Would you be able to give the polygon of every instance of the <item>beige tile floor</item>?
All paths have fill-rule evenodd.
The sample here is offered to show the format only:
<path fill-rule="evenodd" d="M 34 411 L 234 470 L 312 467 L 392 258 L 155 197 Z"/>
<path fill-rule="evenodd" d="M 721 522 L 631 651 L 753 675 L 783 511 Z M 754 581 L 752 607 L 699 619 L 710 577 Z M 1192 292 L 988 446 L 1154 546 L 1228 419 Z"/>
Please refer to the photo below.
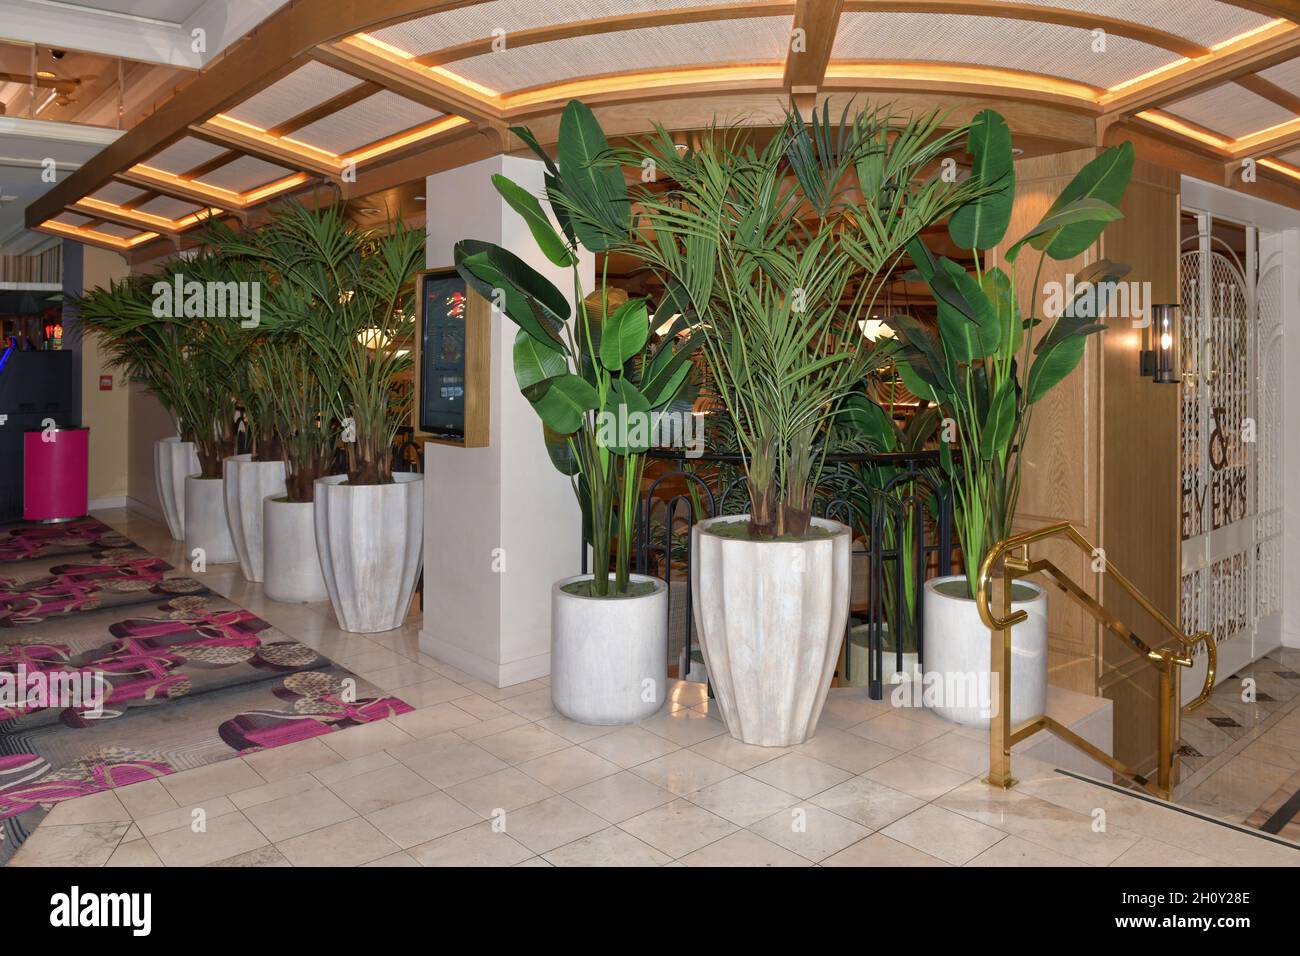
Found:
<path fill-rule="evenodd" d="M 162 866 L 749 865 L 775 866 L 1300 865 L 1300 852 L 1055 772 L 1053 767 L 1023 756 L 1014 761 L 1020 787 L 996 792 L 980 782 L 988 747 L 977 732 L 954 730 L 930 714 L 869 700 L 860 689 L 833 689 L 816 738 L 788 750 L 751 747 L 729 738 L 700 685 L 673 681 L 665 709 L 637 726 L 601 728 L 575 724 L 552 711 L 546 679 L 496 689 L 418 651 L 418 609 L 404 628 L 368 637 L 339 632 L 327 605 L 287 606 L 268 601 L 230 565 L 208 571 L 210 586 L 419 709 L 395 718 L 58 805 L 14 857 L 12 865 Z M 100 516 L 180 567 L 181 549 L 157 523 L 118 511 Z"/>

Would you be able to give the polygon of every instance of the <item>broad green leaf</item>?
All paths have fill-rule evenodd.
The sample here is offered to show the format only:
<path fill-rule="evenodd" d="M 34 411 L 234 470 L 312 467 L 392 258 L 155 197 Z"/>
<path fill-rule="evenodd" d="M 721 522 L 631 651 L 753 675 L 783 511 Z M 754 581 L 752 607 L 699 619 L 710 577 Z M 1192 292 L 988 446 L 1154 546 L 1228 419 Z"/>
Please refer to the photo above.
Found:
<path fill-rule="evenodd" d="M 562 114 L 559 133 L 559 151 L 560 168 L 565 194 L 599 225 L 595 226 L 581 218 L 574 219 L 573 226 L 582 245 L 593 252 L 603 252 L 609 248 L 608 234 L 627 232 L 630 222 L 630 204 L 621 169 L 607 161 L 608 144 L 604 132 L 589 107 L 577 100 L 570 100 Z"/>
<path fill-rule="evenodd" d="M 528 127 L 516 126 L 511 126 L 508 131 L 514 134 L 529 147 L 532 152 L 542 160 L 548 172 L 558 177 L 559 171 L 554 162 L 547 153 L 543 150 L 532 131 Z"/>
<path fill-rule="evenodd" d="M 568 437 L 557 433 L 543 422 L 542 426 L 545 445 L 548 454 L 553 464 L 560 473 L 570 477 L 579 474 L 580 466 Z"/>
<path fill-rule="evenodd" d="M 905 387 L 916 396 L 938 403 L 945 398 L 946 394 L 939 391 L 936 382 L 929 380 L 920 374 L 910 361 L 901 361 L 896 363 L 895 367 Z M 928 379 L 933 379 L 934 375 L 930 375 Z"/>
<path fill-rule="evenodd" d="M 924 281 L 929 282 L 937 272 L 938 266 L 937 260 L 918 234 L 908 241 L 905 248 L 909 256 L 912 260 L 920 277 Z"/>
<path fill-rule="evenodd" d="M 1078 365 L 1083 356 L 1087 338 L 1080 335 L 1072 335 L 1061 340 L 1050 349 L 1036 356 L 1030 368 L 1027 387 L 1027 404 L 1033 404 L 1040 400 Z"/>
<path fill-rule="evenodd" d="M 458 258 L 456 265 L 458 271 L 474 289 L 490 301 L 499 304 L 507 317 L 543 346 L 553 351 L 566 353 L 568 348 L 553 330 L 550 323 L 539 317 L 537 300 L 523 293 L 504 276 L 484 253 Z"/>
<path fill-rule="evenodd" d="M 568 369 L 568 364 L 563 354 L 545 347 L 532 335 L 520 327 L 517 332 L 513 348 L 513 364 L 516 379 L 521 391 L 539 382 L 564 374 Z"/>
<path fill-rule="evenodd" d="M 651 390 L 646 392 L 647 400 L 652 408 L 659 408 L 675 399 L 686 382 L 693 368 L 692 364 L 686 362 L 676 367 L 664 377 L 654 379 L 646 383 L 646 388 Z"/>
<path fill-rule="evenodd" d="M 645 299 L 629 299 L 606 318 L 601 330 L 599 353 L 601 364 L 610 371 L 620 371 L 626 362 L 641 351 L 648 340 L 649 330 L 647 307 Z"/>
<path fill-rule="evenodd" d="M 1133 143 L 1127 142 L 1108 148 L 1082 168 L 1061 193 L 1049 211 L 1048 216 L 1080 198 L 1095 198 L 1115 207 L 1119 206 L 1131 177 L 1135 157 Z M 1046 247 L 1036 244 L 1035 248 L 1044 249 L 1048 257 L 1057 260 L 1069 259 L 1080 254 L 1097 240 L 1105 226 L 1106 222 L 1082 221 L 1068 226 L 1050 240 Z"/>
<path fill-rule="evenodd" d="M 1002 117 L 992 110 L 984 110 L 975 117 L 968 132 L 967 151 L 972 157 L 972 176 L 993 190 L 976 197 L 957 209 L 950 218 L 948 226 L 949 234 L 957 246 L 964 249 L 990 249 L 1002 239 L 1010 220 L 1015 190 L 1015 178 L 1010 130 Z"/>
<path fill-rule="evenodd" d="M 1016 392 L 1013 382 L 1009 380 L 1003 380 L 999 385 L 981 428 L 980 443 L 980 453 L 982 458 L 987 461 L 995 457 L 1004 458 L 1014 428 L 1016 415 Z"/>
<path fill-rule="evenodd" d="M 1028 243 L 1041 250 L 1046 245 L 1049 256 L 1057 246 L 1056 238 L 1073 226 L 1086 225 L 1093 230 L 1088 242 L 1068 255 L 1051 256 L 1055 258 L 1070 258 L 1083 252 L 1100 234 L 1106 224 L 1122 217 L 1122 212 L 1102 199 L 1083 197 L 1050 211 L 1033 229 L 1011 246 L 1006 255 L 1007 262 L 1014 262 L 1022 247 Z"/>
<path fill-rule="evenodd" d="M 573 265 L 577 258 L 554 229 L 536 197 L 506 177 L 495 173 L 491 178 L 497 190 L 507 202 L 525 221 L 536 243 L 547 259 L 557 266 L 566 267 Z"/>
<path fill-rule="evenodd" d="M 653 443 L 653 424 L 649 402 L 633 384 L 626 379 L 612 380 L 610 400 L 598 426 L 598 441 L 613 454 L 624 455 L 646 452 Z"/>
<path fill-rule="evenodd" d="M 860 393 L 853 393 L 845 399 L 835 419 L 836 427 L 849 433 L 862 436 L 873 450 L 881 452 L 896 451 L 898 446 L 898 432 L 889 414 L 879 405 Z"/>
<path fill-rule="evenodd" d="M 534 384 L 522 391 L 533 406 L 545 425 L 561 435 L 569 435 L 581 429 L 584 415 L 598 406 L 599 398 L 596 391 L 588 382 L 576 375 L 566 373 Z"/>
<path fill-rule="evenodd" d="M 942 343 L 950 358 L 962 364 L 997 352 L 1001 336 L 994 305 L 985 294 L 978 281 L 957 263 L 945 258 L 940 261 L 940 270 L 930 282 L 938 307 L 938 321 Z"/>
<path fill-rule="evenodd" d="M 1023 335 L 1023 329 L 1009 277 L 1000 267 L 993 267 L 982 274 L 980 281 L 981 288 L 992 305 L 994 313 L 994 321 L 999 331 L 999 345 L 1005 353 L 1014 354 L 1019 350 Z"/>
<path fill-rule="evenodd" d="M 570 300 L 551 282 L 513 253 L 494 243 L 465 239 L 455 245 L 466 256 L 483 253 L 498 272 L 525 294 L 537 300 L 541 308 L 541 315 L 549 320 L 557 331 L 571 315 Z"/>

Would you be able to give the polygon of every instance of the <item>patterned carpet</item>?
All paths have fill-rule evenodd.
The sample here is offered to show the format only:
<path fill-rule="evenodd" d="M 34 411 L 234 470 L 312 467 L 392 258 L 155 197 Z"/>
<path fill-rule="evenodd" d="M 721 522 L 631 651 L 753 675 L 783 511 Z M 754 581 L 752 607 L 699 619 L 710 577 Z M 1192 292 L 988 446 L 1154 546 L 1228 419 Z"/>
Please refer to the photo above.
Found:
<path fill-rule="evenodd" d="M 122 786 L 406 712 L 413 709 L 215 593 L 94 518 L 54 525 L 24 524 L 0 526 L 0 865 L 6 862 L 54 804 L 73 797 Z"/>

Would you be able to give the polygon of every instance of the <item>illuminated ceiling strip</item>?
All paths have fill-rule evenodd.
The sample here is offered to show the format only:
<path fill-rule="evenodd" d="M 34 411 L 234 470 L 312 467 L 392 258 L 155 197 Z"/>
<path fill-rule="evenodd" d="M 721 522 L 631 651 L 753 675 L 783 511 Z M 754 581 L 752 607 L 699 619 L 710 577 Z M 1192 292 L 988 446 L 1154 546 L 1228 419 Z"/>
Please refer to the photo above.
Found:
<path fill-rule="evenodd" d="M 456 128 L 469 125 L 470 121 L 462 116 L 448 115 L 386 141 L 368 146 L 340 157 L 344 163 L 363 163 L 375 157 Z"/>
<path fill-rule="evenodd" d="M 1195 58 L 1181 57 L 1167 64 L 1110 87 L 1102 98 L 1102 106 L 1122 94 L 1138 92 L 1143 85 L 1152 85 L 1169 73 L 1193 69 L 1211 63 L 1227 55 L 1251 47 L 1253 41 L 1261 41 L 1296 29 L 1295 24 L 1283 19 L 1277 19 L 1212 45 L 1208 54 Z"/>
<path fill-rule="evenodd" d="M 1164 112 L 1156 110 L 1146 110 L 1134 114 L 1137 118 L 1222 150 L 1231 151 L 1234 147 L 1233 141 L 1192 125 Z"/>
<path fill-rule="evenodd" d="M 388 60 L 398 62 L 415 72 L 426 73 L 440 80 L 448 82 L 459 88 L 461 92 L 485 101 L 493 100 L 501 95 L 498 91 L 460 76 L 439 66 L 425 66 L 415 62 L 417 57 L 368 33 L 357 33 L 340 41 L 342 45 L 349 45 L 381 56 Z"/>
<path fill-rule="evenodd" d="M 897 62 L 862 63 L 831 62 L 826 73 L 827 79 L 882 79 L 924 81 L 1006 86 L 1017 89 L 1063 96 L 1080 100 L 1089 105 L 1096 105 L 1101 89 L 1079 82 L 1046 75 L 977 65 Z"/>
<path fill-rule="evenodd" d="M 89 197 L 84 197 L 76 203 L 74 207 L 81 207 L 82 211 L 93 212 L 103 212 L 136 221 L 142 228 L 147 227 L 164 233 L 184 231 L 209 217 L 223 214 L 223 209 L 214 207 L 204 210 L 200 210 L 176 220 L 172 220 L 136 209 L 129 209 L 120 205 Z"/>
<path fill-rule="evenodd" d="M 1295 179 L 1300 180 L 1300 169 L 1284 162 L 1270 159 L 1260 159 L 1257 164 L 1261 166 Z"/>
<path fill-rule="evenodd" d="M 125 239 L 72 226 L 52 220 L 48 220 L 41 225 L 41 229 L 70 237 L 78 240 L 100 243 L 124 250 L 129 250 L 145 242 L 160 238 L 159 234 L 152 232 L 143 232 L 129 239 Z"/>
<path fill-rule="evenodd" d="M 225 114 L 217 114 L 209 119 L 205 125 L 239 134 L 261 142 L 297 153 L 308 159 L 334 166 L 341 166 L 339 154 L 310 145 L 287 136 L 279 137 L 269 134 L 266 129 L 237 119 Z M 232 144 L 236 149 L 238 144 Z"/>
<path fill-rule="evenodd" d="M 669 69 L 591 77 L 504 94 L 495 103 L 506 108 L 526 107 L 559 99 L 563 100 L 643 89 L 658 89 L 701 84 L 730 83 L 780 83 L 784 75 L 784 62 L 769 64 Z"/>
<path fill-rule="evenodd" d="M 295 173 L 247 192 L 241 193 L 197 180 L 186 180 L 174 174 L 143 164 L 137 164 L 129 169 L 128 173 L 137 180 L 146 181 L 165 193 L 169 187 L 178 188 L 207 196 L 215 203 L 234 209 L 243 209 L 270 196 L 310 181 L 312 177 L 305 173 Z"/>
<path fill-rule="evenodd" d="M 1281 135 L 1287 135 L 1294 132 L 1300 132 L 1300 117 L 1298 117 L 1251 133 L 1246 136 L 1238 138 L 1232 143 L 1235 151 L 1248 151 L 1253 147 L 1263 142 L 1272 140 Z"/>

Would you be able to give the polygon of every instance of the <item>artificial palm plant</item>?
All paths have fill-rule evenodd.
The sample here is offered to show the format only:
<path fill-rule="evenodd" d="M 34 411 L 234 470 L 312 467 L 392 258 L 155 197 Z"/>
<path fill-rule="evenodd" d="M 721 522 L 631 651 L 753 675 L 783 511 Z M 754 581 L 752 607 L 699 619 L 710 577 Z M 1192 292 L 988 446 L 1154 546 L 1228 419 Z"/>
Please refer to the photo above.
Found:
<path fill-rule="evenodd" d="M 181 282 L 220 283 L 251 281 L 248 271 L 206 248 L 190 257 L 170 259 L 151 274 L 131 277 L 94 290 L 75 302 L 86 329 L 99 335 L 114 364 L 156 396 L 175 417 L 182 439 L 194 442 L 202 478 L 221 478 L 223 459 L 235 452 L 235 420 L 236 394 L 246 354 L 254 339 L 236 317 L 206 315 L 203 309 L 185 309 L 173 301 L 171 309 L 160 308 L 159 289 Z"/>
<path fill-rule="evenodd" d="M 561 119 L 557 166 L 526 128 L 514 130 L 545 162 L 547 193 L 561 229 L 555 229 L 536 196 L 504 176 L 493 176 L 493 185 L 526 222 L 540 251 L 555 265 L 570 269 L 575 309 L 572 313 L 564 293 L 511 252 L 490 243 L 466 240 L 456 244 L 455 266 L 472 288 L 501 306 L 503 313 L 519 326 L 512 355 L 517 384 L 542 421 L 544 438 L 556 468 L 572 478 L 597 566 L 589 587 L 592 597 L 625 596 L 637 590 L 630 578 L 630 555 L 645 453 L 654 441 L 658 414 L 680 395 L 691 373 L 693 344 L 679 320 L 652 344 L 649 305 L 645 299 L 631 299 L 610 285 L 603 271 L 589 296 L 583 288 L 579 265 L 580 251 L 605 252 L 612 246 L 606 231 L 572 222 L 564 212 L 571 204 L 602 210 L 609 231 L 625 230 L 630 208 L 622 171 L 595 163 L 609 149 L 602 129 L 584 104 L 570 102 Z M 606 565 L 612 549 L 615 568 L 612 582 Z"/>
<path fill-rule="evenodd" d="M 1010 132 L 1000 114 L 985 110 L 974 119 L 966 142 L 975 173 L 989 183 L 989 191 L 970 199 L 949 219 L 948 232 L 956 246 L 973 252 L 974 276 L 948 257 L 934 257 L 919 238 L 908 247 L 918 271 L 934 295 L 938 310 L 938 333 L 912 318 L 898 315 L 889 320 L 904 345 L 897 365 L 908 389 L 940 406 L 954 433 L 941 446 L 941 461 L 954 490 L 954 511 L 971 597 L 975 595 L 981 563 L 994 544 L 1011 533 L 1020 488 L 1021 470 L 1033 409 L 1082 359 L 1087 336 L 1104 328 L 1097 311 L 1086 304 L 1098 301 L 1095 286 L 1115 282 L 1128 268 L 1102 259 L 1076 276 L 1077 297 L 1045 328 L 1035 313 L 1043 265 L 1047 259 L 1068 260 L 1080 255 L 1096 241 L 1108 223 L 1121 217 L 1118 206 L 1131 176 L 1134 156 L 1130 142 L 1106 149 L 1077 173 L 1034 227 L 1007 248 L 1001 257 L 1010 268 L 984 267 L 982 259 L 1004 239 L 1011 217 L 1015 183 Z M 1039 252 L 1026 310 L 1015 301 L 1021 255 L 1028 247 Z M 960 457 L 951 453 L 952 443 L 961 447 Z"/>
<path fill-rule="evenodd" d="M 867 109 L 833 123 L 828 110 L 807 120 L 792 110 L 766 146 L 754 146 L 744 126 L 711 128 L 695 150 L 680 151 L 668 131 L 660 127 L 647 143 L 607 156 L 591 156 L 592 167 L 610 174 L 619 162 L 653 170 L 660 184 L 636 187 L 631 197 L 637 215 L 614 215 L 612 204 L 584 194 L 555 196 L 576 230 L 598 236 L 607 249 L 632 253 L 654 270 L 699 319 L 698 329 L 720 398 L 735 427 L 745 467 L 750 503 L 749 533 L 756 538 L 809 533 L 814 493 L 826 457 L 826 436 L 845 398 L 881 358 L 859 328 L 909 241 L 980 191 L 978 180 L 955 184 L 934 170 L 938 159 L 959 141 L 962 130 L 942 131 L 939 113 L 901 120 L 880 109 Z"/>
<path fill-rule="evenodd" d="M 259 273 L 263 282 L 262 306 L 269 337 L 290 336 L 291 345 L 311 355 L 310 366 L 271 347 L 268 369 L 278 376 L 303 387 L 302 394 L 278 402 L 283 440 L 301 444 L 301 456 L 290 468 L 300 486 L 318 466 L 318 452 L 336 421 L 348 451 L 348 480 L 355 485 L 391 483 L 391 444 L 398 428 L 409 418 L 413 393 L 395 386 L 413 367 L 410 344 L 414 334 L 413 274 L 423 265 L 424 234 L 396 221 L 385 234 L 373 234 L 348 221 L 340 205 L 315 210 L 294 202 L 278 208 L 276 216 L 260 229 L 237 234 L 227 230 L 214 240 L 222 254 L 242 262 Z"/>

